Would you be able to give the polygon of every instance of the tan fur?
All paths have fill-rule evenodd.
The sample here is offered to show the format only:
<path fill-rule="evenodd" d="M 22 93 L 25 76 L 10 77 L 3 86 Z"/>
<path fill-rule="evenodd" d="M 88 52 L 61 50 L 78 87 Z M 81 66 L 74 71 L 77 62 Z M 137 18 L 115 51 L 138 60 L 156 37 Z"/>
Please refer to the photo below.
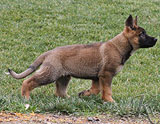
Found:
<path fill-rule="evenodd" d="M 121 70 L 125 62 L 129 57 L 131 53 L 139 48 L 139 43 L 138 39 L 142 29 L 137 26 L 137 17 L 133 22 L 134 27 L 137 30 L 132 30 L 130 26 L 128 26 L 131 21 L 126 21 L 126 25 L 123 31 L 112 39 L 106 42 L 100 43 L 96 43 L 88 45 L 71 45 L 62 47 L 58 47 L 41 55 L 41 56 L 36 59 L 34 63 L 30 66 L 29 71 L 22 72 L 21 74 L 16 74 L 13 70 L 9 70 L 11 75 L 15 78 L 23 78 L 34 71 L 40 66 L 40 69 L 34 73 L 31 77 L 23 82 L 22 87 L 22 96 L 26 96 L 27 99 L 29 99 L 29 94 L 34 88 L 54 82 L 56 82 L 56 90 L 55 95 L 58 96 L 63 97 L 67 96 L 66 90 L 71 77 L 75 77 L 85 79 L 92 79 L 92 85 L 90 89 L 81 92 L 78 96 L 88 96 L 93 94 L 97 95 L 100 91 L 102 94 L 102 99 L 105 101 L 113 102 L 111 85 L 113 77 Z"/>

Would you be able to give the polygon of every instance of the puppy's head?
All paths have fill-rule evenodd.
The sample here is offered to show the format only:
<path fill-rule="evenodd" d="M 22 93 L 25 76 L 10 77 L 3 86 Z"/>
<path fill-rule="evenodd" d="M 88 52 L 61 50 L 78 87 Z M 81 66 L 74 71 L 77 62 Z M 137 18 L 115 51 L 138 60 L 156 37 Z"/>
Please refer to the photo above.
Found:
<path fill-rule="evenodd" d="M 131 15 L 127 18 L 127 19 L 125 23 L 125 27 L 123 33 L 127 39 L 128 39 L 130 43 L 133 47 L 134 49 L 143 48 L 147 48 L 152 47 L 156 44 L 157 40 L 156 38 L 148 35 L 147 34 L 145 30 L 146 29 L 142 29 L 144 28 L 138 26 L 137 23 L 137 16 L 134 20 Z"/>

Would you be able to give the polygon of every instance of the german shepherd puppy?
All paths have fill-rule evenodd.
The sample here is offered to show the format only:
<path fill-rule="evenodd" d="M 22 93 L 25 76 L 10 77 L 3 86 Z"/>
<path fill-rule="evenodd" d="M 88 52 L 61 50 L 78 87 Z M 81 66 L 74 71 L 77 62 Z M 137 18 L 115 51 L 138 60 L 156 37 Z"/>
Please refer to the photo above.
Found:
<path fill-rule="evenodd" d="M 125 26 L 123 31 L 112 39 L 106 42 L 101 43 L 99 42 L 87 45 L 71 45 L 60 47 L 54 49 L 44 53 L 37 58 L 30 66 L 27 70 L 19 74 L 15 73 L 13 70 L 8 69 L 10 75 L 16 79 L 20 79 L 24 78 L 32 73 L 36 71 L 31 77 L 23 81 L 21 92 L 22 96 L 24 96 L 29 100 L 30 92 L 36 87 L 48 84 L 55 82 L 56 84 L 56 90 L 55 95 L 61 97 L 67 96 L 66 90 L 71 77 L 73 77 L 92 80 L 92 84 L 91 89 L 80 92 L 78 96 L 88 96 L 92 94 L 98 94 L 100 91 L 102 94 L 102 98 L 104 101 L 113 102 L 112 95 L 111 85 L 113 77 L 120 71 L 133 52 L 140 48 L 147 48 L 152 47 L 157 43 L 157 39 L 148 35 L 145 30 L 137 25 L 137 16 L 134 20 L 131 15 L 126 19 Z M 41 67 L 38 69 L 39 65 Z"/>

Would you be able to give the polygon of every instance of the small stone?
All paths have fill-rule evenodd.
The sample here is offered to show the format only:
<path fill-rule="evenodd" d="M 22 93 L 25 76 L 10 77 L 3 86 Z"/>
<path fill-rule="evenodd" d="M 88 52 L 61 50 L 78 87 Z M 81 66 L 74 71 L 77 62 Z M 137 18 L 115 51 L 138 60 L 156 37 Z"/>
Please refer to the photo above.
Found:
<path fill-rule="evenodd" d="M 100 119 L 99 118 L 95 118 L 95 121 L 100 121 Z"/>
<path fill-rule="evenodd" d="M 92 117 L 88 117 L 87 120 L 90 121 L 94 121 Z"/>

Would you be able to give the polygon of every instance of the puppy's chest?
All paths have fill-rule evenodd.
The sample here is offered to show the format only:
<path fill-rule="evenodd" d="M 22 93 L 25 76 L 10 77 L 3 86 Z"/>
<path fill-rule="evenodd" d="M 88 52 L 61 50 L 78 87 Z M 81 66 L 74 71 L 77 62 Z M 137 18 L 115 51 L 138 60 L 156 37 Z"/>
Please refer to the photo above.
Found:
<path fill-rule="evenodd" d="M 115 74 L 119 73 L 123 68 L 123 65 L 119 65 L 116 69 L 116 70 Z"/>

